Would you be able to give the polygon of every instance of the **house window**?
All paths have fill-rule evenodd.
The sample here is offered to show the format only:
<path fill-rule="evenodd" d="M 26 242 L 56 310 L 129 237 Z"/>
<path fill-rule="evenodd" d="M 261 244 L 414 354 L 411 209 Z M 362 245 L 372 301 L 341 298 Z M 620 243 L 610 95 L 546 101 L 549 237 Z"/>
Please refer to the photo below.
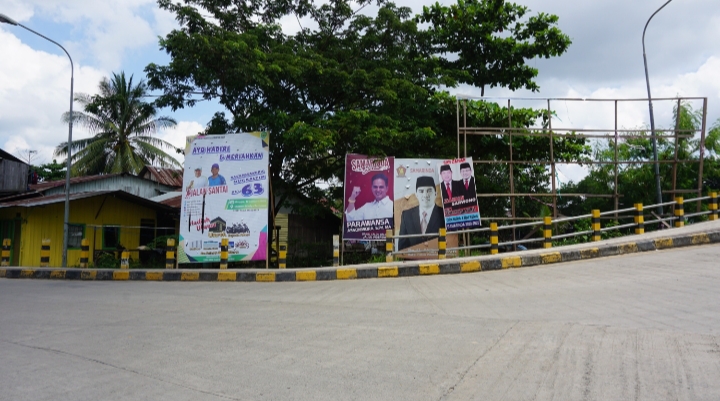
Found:
<path fill-rule="evenodd" d="M 77 224 L 68 224 L 68 248 L 79 249 L 81 248 L 82 240 L 84 238 L 85 230 L 85 225 Z"/>
<path fill-rule="evenodd" d="M 140 227 L 141 225 L 140 234 L 140 245 L 145 246 L 152 242 L 155 238 L 155 220 L 151 219 L 141 219 Z"/>
<path fill-rule="evenodd" d="M 103 249 L 117 249 L 120 243 L 120 227 L 114 226 L 103 226 Z"/>

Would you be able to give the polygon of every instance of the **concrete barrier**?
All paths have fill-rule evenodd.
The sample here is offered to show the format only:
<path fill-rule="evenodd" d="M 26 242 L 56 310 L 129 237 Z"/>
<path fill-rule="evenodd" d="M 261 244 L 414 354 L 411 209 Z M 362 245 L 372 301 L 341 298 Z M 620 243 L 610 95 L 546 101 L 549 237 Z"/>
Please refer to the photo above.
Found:
<path fill-rule="evenodd" d="M 113 281 L 196 281 L 277 282 L 343 280 L 373 278 L 390 278 L 442 274 L 453 274 L 526 267 L 663 250 L 675 248 L 720 243 L 720 219 L 683 227 L 589 243 L 568 246 L 509 253 L 440 260 L 406 261 L 368 265 L 298 269 L 286 269 L 270 271 L 264 269 L 220 270 L 187 269 L 171 270 L 160 269 L 154 270 L 133 269 L 127 270 L 105 269 L 81 269 L 6 267 L 0 268 L 0 278 L 20 278 Z"/>

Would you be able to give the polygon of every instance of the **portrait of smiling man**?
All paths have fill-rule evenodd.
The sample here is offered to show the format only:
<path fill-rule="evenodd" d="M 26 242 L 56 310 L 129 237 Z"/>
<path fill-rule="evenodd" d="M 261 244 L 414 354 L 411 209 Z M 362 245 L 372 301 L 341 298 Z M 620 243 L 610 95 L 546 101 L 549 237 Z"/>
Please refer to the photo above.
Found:
<path fill-rule="evenodd" d="M 194 171 L 194 176 L 189 185 L 188 184 L 188 189 L 196 188 L 194 189 L 203 188 L 208 187 L 208 179 L 202 175 L 202 168 L 198 166 Z"/>
<path fill-rule="evenodd" d="M 460 168 L 461 180 L 455 181 L 453 189 L 454 188 L 453 192 L 454 196 L 461 196 L 465 199 L 470 199 L 476 197 L 476 193 L 475 182 L 471 165 L 467 162 L 460 163 Z"/>
<path fill-rule="evenodd" d="M 366 202 L 361 208 L 356 208 L 355 203 L 362 189 L 358 186 L 355 186 L 347 202 L 348 206 L 345 212 L 347 221 L 366 220 L 388 218 L 393 218 L 393 202 L 387 194 L 388 188 L 388 179 L 386 175 L 382 173 L 377 173 L 371 177 L 371 191 L 374 197 L 374 201 Z"/>
<path fill-rule="evenodd" d="M 212 187 L 213 186 L 215 186 L 226 185 L 226 181 L 224 177 L 223 176 L 219 174 L 219 165 L 216 163 L 212 165 L 211 170 L 212 175 L 208 178 L 208 185 Z"/>

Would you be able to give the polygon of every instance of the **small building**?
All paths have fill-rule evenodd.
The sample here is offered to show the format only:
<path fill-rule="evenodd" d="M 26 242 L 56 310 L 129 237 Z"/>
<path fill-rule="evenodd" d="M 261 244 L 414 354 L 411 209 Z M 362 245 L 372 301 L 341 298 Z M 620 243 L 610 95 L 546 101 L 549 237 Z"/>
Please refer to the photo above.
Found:
<path fill-rule="evenodd" d="M 101 252 L 114 253 L 122 249 L 131 250 L 131 258 L 139 258 L 139 250 L 159 236 L 175 234 L 175 217 L 176 211 L 172 208 L 119 190 L 76 193 L 70 194 L 70 207 L 68 253 L 68 266 L 79 266 L 82 239 L 87 238 L 90 243 L 90 262 Z M 63 193 L 49 196 L 45 196 L 0 203 L 0 220 L 10 228 L 8 238 L 12 239 L 11 266 L 39 266 L 41 243 L 43 239 L 51 239 L 50 267 L 61 267 L 62 258 L 64 207 L 65 197 Z"/>
<path fill-rule="evenodd" d="M 277 255 L 277 250 L 280 243 L 287 243 L 287 267 L 306 267 L 326 265 L 332 263 L 333 247 L 333 235 L 339 234 L 343 220 L 338 216 L 341 212 L 333 209 L 327 201 L 313 202 L 306 198 L 298 196 L 290 196 L 290 201 L 280 208 L 274 207 L 277 212 L 274 219 L 270 224 L 273 228 L 271 254 Z M 276 199 L 281 196 L 280 190 L 276 197 Z M 270 258 L 275 261 L 274 257 Z"/>
<path fill-rule="evenodd" d="M 215 233 L 221 233 L 225 232 L 226 228 L 226 223 L 222 218 L 218 217 L 212 220 L 211 219 L 209 231 Z"/>
<path fill-rule="evenodd" d="M 5 151 L 0 148 L 0 197 L 1 197 L 24 192 L 28 190 L 28 183 L 29 165 L 16 157 Z"/>

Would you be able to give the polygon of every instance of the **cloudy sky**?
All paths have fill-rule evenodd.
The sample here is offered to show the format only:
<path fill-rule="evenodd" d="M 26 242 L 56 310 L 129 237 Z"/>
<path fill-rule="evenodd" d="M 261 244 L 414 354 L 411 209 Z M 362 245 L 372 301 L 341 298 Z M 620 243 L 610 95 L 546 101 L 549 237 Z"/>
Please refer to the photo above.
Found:
<path fill-rule="evenodd" d="M 647 98 L 642 53 L 642 32 L 648 18 L 665 0 L 601 0 L 588 1 L 566 0 L 518 0 L 533 11 L 556 14 L 560 17 L 559 26 L 573 41 L 569 51 L 559 58 L 529 61 L 540 70 L 540 93 L 512 92 L 499 88 L 486 91 L 486 97 L 496 97 L 505 104 L 507 98 Z M 75 92 L 94 93 L 101 78 L 122 70 L 138 79 L 144 78 L 143 69 L 150 62 L 165 64 L 170 60 L 158 47 L 158 36 L 163 36 L 176 26 L 173 16 L 159 9 L 153 0 L 0 0 L 0 12 L 62 44 L 73 58 L 75 70 Z M 56 46 L 16 26 L 0 25 L 0 148 L 17 155 L 27 155 L 27 150 L 34 150 L 32 163 L 51 162 L 53 150 L 58 143 L 67 140 L 68 128 L 59 118 L 69 107 L 70 66 L 67 56 Z M 715 0 L 674 0 L 654 17 L 647 30 L 645 42 L 653 97 L 695 96 L 708 98 L 708 125 L 714 123 L 720 116 L 720 21 L 720 8 Z M 551 106 L 558 114 L 553 127 L 602 128 L 610 129 L 614 126 L 613 103 L 556 101 Z M 165 109 L 160 113 L 175 118 L 179 123 L 175 129 L 158 133 L 161 137 L 181 147 L 185 136 L 201 131 L 218 106 L 205 103 L 194 108 L 174 112 Z M 618 108 L 620 128 L 636 128 L 650 125 L 647 102 L 622 102 Z M 671 124 L 672 102 L 655 102 L 656 126 L 667 127 Z M 583 173 L 569 166 L 562 166 L 562 179 L 577 179 Z M 546 106 L 546 101 L 514 99 L 512 103 L 518 106 Z M 418 10 L 431 1 L 403 0 L 396 2 Z M 469 97 L 479 96 L 479 91 L 460 87 L 455 93 Z M 80 126 L 72 128 L 74 138 L 87 136 Z M 285 30 L 291 32 L 297 29 L 297 21 L 289 20 Z M 697 102 L 693 106 L 700 109 L 703 103 Z"/>

